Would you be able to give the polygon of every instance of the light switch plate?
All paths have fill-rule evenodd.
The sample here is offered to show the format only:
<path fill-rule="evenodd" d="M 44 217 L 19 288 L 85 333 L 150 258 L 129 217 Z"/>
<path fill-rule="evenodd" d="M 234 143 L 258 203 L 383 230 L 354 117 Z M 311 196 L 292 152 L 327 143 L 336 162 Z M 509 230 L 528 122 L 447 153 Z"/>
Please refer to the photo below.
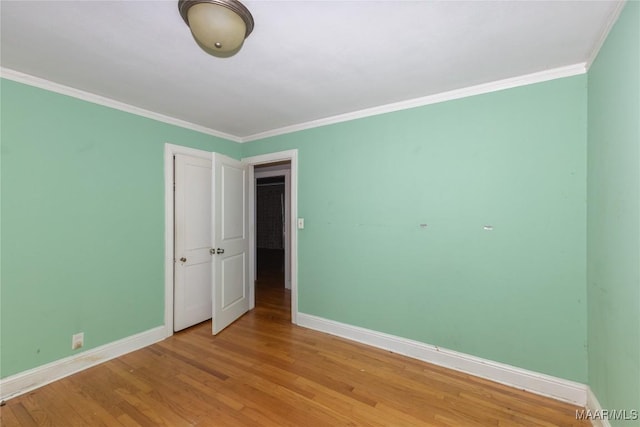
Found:
<path fill-rule="evenodd" d="M 299 229 L 304 229 L 304 218 L 298 218 L 297 223 L 298 230 Z"/>

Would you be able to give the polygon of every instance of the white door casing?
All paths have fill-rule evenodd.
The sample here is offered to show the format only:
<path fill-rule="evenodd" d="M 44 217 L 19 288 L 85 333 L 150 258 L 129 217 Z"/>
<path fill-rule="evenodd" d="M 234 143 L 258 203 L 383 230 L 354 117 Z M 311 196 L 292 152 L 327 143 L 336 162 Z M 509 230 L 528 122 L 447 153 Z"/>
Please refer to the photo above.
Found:
<path fill-rule="evenodd" d="M 214 232 L 213 247 L 217 250 L 214 256 L 213 299 L 213 323 L 212 328 L 213 334 L 217 334 L 230 324 L 249 310 L 249 246 L 248 223 L 248 189 L 249 181 L 248 166 L 243 162 L 215 153 L 213 157 L 214 193 L 213 216 Z"/>
<path fill-rule="evenodd" d="M 212 282 L 212 256 L 210 252 L 212 245 L 212 169 L 211 160 L 179 154 L 175 158 L 175 215 L 174 319 L 173 330 L 178 331 L 211 318 L 212 312 L 211 296 Z"/>

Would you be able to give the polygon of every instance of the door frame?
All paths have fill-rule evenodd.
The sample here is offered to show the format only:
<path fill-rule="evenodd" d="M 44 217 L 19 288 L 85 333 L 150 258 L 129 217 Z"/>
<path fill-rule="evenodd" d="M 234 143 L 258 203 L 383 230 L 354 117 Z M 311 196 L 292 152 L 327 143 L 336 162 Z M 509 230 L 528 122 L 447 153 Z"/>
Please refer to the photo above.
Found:
<path fill-rule="evenodd" d="M 298 306 L 298 249 L 297 220 L 298 216 L 297 209 L 298 169 L 298 149 L 284 151 L 242 158 L 249 166 L 249 205 L 249 271 L 250 309 L 255 308 L 256 252 L 256 221 L 255 198 L 255 175 L 254 166 L 284 161 L 290 161 L 290 225 L 291 281 L 291 320 L 293 324 L 297 324 Z"/>
<path fill-rule="evenodd" d="M 165 204 L 165 306 L 164 318 L 165 334 L 168 337 L 173 335 L 174 307 L 174 214 L 174 164 L 173 159 L 176 154 L 181 154 L 206 159 L 211 162 L 213 158 L 213 153 L 202 150 L 166 143 L 164 149 L 164 172 Z"/>
<path fill-rule="evenodd" d="M 173 336 L 174 274 L 174 194 L 173 190 L 174 176 L 173 158 L 175 154 L 182 154 L 212 160 L 215 153 L 169 143 L 165 143 L 164 150 L 165 223 L 165 306 L 164 315 L 165 337 Z M 240 159 L 249 165 L 249 183 L 255 182 L 254 166 L 282 161 L 290 161 L 291 165 L 290 174 L 290 197 L 291 275 L 291 315 L 292 323 L 297 324 L 298 306 L 298 246 L 297 223 L 298 149 L 284 151 L 249 157 Z M 255 265 L 256 255 L 255 250 L 256 244 L 255 221 L 255 185 L 249 185 L 249 258 L 249 271 L 250 309 L 255 308 Z"/>

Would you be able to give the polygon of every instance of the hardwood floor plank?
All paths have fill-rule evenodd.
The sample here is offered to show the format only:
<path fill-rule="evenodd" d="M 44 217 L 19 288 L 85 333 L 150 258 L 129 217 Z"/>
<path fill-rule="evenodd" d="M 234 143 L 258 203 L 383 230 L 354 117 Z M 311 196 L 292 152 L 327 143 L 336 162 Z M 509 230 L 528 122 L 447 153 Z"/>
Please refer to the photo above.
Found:
<path fill-rule="evenodd" d="M 526 426 L 536 427 L 551 426 L 588 427 L 588 421 L 574 419 L 577 407 L 486 380 L 350 341 L 292 325 L 289 312 L 290 294 L 274 282 L 261 281 L 256 288 L 257 307 L 215 337 L 211 335 L 211 322 L 206 322 L 175 334 L 171 338 L 89 369 L 8 401 L 1 409 L 0 424 L 5 427 L 60 426 L 168 426 L 175 427 L 198 426 L 279 426 L 449 426 L 462 427 L 495 426 L 501 427 Z"/>
<path fill-rule="evenodd" d="M 62 399 L 76 412 L 77 412 L 84 421 L 86 425 L 90 425 L 98 427 L 103 426 L 120 426 L 119 422 L 106 411 L 102 406 L 97 404 L 91 399 L 87 399 L 80 388 L 70 381 L 68 382 L 57 381 L 51 384 L 50 387 L 52 394 L 52 402 L 57 405 L 57 400 Z"/>
<path fill-rule="evenodd" d="M 0 409 L 0 423 L 3 425 L 9 425 L 9 424 L 18 426 L 22 425 L 18 417 L 14 411 L 14 408 L 3 406 Z M 28 416 L 29 422 L 33 422 L 33 420 L 28 414 L 25 410 L 24 413 Z"/>

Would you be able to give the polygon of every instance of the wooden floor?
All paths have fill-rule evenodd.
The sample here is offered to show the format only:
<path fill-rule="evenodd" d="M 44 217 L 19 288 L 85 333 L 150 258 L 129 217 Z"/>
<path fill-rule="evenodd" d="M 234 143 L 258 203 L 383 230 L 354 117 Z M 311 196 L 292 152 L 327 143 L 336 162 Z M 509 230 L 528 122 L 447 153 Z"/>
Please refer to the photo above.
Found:
<path fill-rule="evenodd" d="M 576 407 L 377 349 L 295 326 L 290 323 L 290 296 L 280 285 L 277 273 L 257 285 L 257 307 L 215 337 L 211 336 L 211 323 L 206 322 L 179 333 L 164 341 L 105 363 L 10 400 L 0 409 L 2 426 L 362 426 L 588 426 L 588 422 L 575 420 Z"/>

